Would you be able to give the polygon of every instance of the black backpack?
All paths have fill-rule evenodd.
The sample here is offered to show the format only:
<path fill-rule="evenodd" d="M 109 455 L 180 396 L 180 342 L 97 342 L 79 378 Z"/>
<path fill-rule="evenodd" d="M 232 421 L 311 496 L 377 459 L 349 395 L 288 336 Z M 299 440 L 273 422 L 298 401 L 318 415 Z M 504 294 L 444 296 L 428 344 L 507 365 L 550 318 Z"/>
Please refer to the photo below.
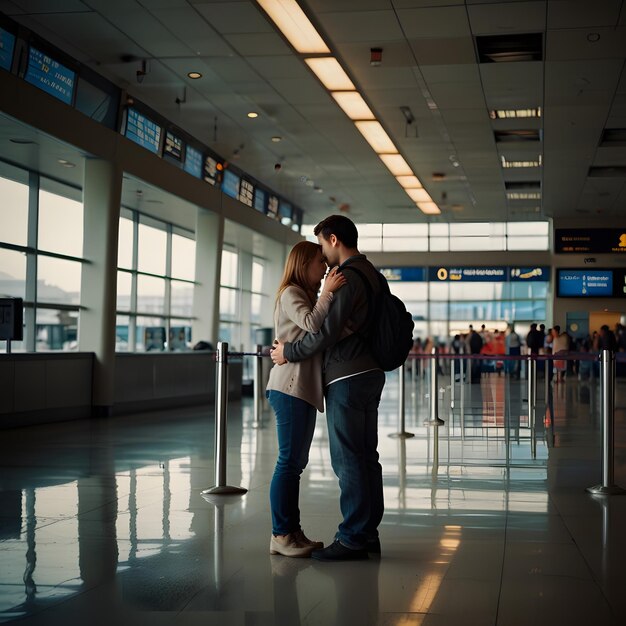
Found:
<path fill-rule="evenodd" d="M 383 275 L 379 273 L 380 292 L 376 297 L 370 282 L 362 271 L 351 265 L 345 265 L 342 270 L 348 269 L 354 271 L 361 279 L 366 287 L 368 302 L 368 318 L 363 332 L 358 333 L 368 345 L 375 359 L 384 371 L 392 371 L 404 364 L 413 344 L 413 333 L 414 323 L 411 314 L 407 311 L 403 302 L 391 293 L 387 281 Z"/>

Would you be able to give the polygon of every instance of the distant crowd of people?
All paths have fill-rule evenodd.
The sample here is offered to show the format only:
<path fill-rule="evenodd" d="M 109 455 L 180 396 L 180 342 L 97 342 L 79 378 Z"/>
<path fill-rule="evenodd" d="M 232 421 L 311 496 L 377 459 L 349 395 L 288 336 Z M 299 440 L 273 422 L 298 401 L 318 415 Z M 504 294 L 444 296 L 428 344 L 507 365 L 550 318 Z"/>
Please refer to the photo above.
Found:
<path fill-rule="evenodd" d="M 498 374 L 504 372 L 515 378 L 520 378 L 521 360 L 497 360 L 499 355 L 519 356 L 523 354 L 540 355 L 551 354 L 564 357 L 547 361 L 548 375 L 557 382 L 562 382 L 567 374 L 577 375 L 580 379 L 589 377 L 597 364 L 590 360 L 565 358 L 571 353 L 598 353 L 605 349 L 609 349 L 615 352 L 626 352 L 626 327 L 618 323 L 613 331 L 606 325 L 584 337 L 573 337 L 558 325 L 546 329 L 545 324 L 532 322 L 525 338 L 520 337 L 513 325 L 509 324 L 504 332 L 497 329 L 489 329 L 483 324 L 478 331 L 470 324 L 467 333 L 457 334 L 448 343 L 442 342 L 435 343 L 431 337 L 415 339 L 412 353 L 417 354 L 430 354 L 435 345 L 440 353 L 463 354 L 495 356 L 493 360 L 471 359 L 470 371 L 472 382 L 479 382 L 481 374 L 494 372 Z M 538 370 L 544 371 L 544 361 L 538 361 Z M 623 366 L 618 363 L 618 375 Z"/>

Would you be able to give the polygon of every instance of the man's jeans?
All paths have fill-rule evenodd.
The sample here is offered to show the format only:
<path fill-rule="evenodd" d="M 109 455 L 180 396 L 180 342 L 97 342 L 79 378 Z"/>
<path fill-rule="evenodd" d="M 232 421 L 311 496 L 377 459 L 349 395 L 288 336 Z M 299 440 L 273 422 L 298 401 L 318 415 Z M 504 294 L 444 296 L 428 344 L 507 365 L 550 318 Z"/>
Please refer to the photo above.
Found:
<path fill-rule="evenodd" d="M 285 535 L 300 529 L 299 492 L 300 475 L 307 464 L 309 451 L 315 428 L 316 408 L 301 399 L 271 389 L 267 394 L 270 404 L 275 413 L 279 448 L 279 454 L 270 488 L 270 500 L 272 516 L 273 534 Z"/>
<path fill-rule="evenodd" d="M 384 509 L 382 471 L 377 450 L 378 438 L 377 427 L 379 403 L 386 376 L 381 370 L 374 370 L 331 383 L 326 388 L 326 407 L 332 467 L 339 479 L 340 494 L 340 506 L 343 517 L 336 536 L 347 548 L 363 548 L 368 541 L 378 538 L 378 527 L 382 519 Z"/>

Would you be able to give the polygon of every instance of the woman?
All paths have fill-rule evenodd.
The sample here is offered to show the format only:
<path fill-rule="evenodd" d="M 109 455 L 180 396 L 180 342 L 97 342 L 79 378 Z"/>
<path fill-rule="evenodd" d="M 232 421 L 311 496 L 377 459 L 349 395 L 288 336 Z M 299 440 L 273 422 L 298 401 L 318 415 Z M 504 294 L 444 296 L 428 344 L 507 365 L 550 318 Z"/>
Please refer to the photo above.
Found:
<path fill-rule="evenodd" d="M 270 488 L 270 500 L 272 515 L 272 536 L 270 542 L 270 553 L 296 557 L 307 557 L 315 549 L 323 549 L 323 543 L 308 540 L 300 526 L 300 514 L 298 505 L 300 476 L 308 461 L 309 450 L 315 427 L 316 411 L 324 411 L 321 354 L 301 362 L 275 366 L 271 370 L 266 394 L 276 415 L 279 455 Z M 327 268 L 319 244 L 303 241 L 295 245 L 289 255 L 277 295 L 274 317 L 276 336 L 283 341 L 294 342 L 307 332 L 318 332 L 327 314 L 335 292 L 345 283 L 345 279 L 335 268 L 327 275 L 322 292 L 316 303 L 316 296 Z"/>

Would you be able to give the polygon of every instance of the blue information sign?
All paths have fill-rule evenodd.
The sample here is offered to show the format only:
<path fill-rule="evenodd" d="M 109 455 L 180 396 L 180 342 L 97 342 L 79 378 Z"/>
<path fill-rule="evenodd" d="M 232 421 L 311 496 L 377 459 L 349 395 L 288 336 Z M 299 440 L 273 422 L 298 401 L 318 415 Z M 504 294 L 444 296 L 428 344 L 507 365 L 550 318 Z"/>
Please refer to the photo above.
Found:
<path fill-rule="evenodd" d="M 203 167 L 202 153 L 191 146 L 187 145 L 186 150 L 184 166 L 184 171 L 197 178 L 202 178 L 202 165 Z"/>
<path fill-rule="evenodd" d="M 388 281 L 401 282 L 421 282 L 425 281 L 427 275 L 425 269 L 421 267 L 403 267 L 399 268 L 381 268 L 380 271 Z"/>
<path fill-rule="evenodd" d="M 512 282 L 550 282 L 550 268 L 545 266 L 529 266 L 527 267 L 513 267 L 509 268 L 509 277 Z"/>
<path fill-rule="evenodd" d="M 25 80 L 67 104 L 71 105 L 73 97 L 75 78 L 75 72 L 74 72 L 37 49 L 32 46 L 29 51 L 28 67 L 25 76 Z"/>
<path fill-rule="evenodd" d="M 13 55 L 15 44 L 15 36 L 11 33 L 1 28 L 0 29 L 0 68 L 9 71 L 11 70 Z"/>
<path fill-rule="evenodd" d="M 266 193 L 258 187 L 254 191 L 254 208 L 260 212 L 265 214 L 266 204 Z"/>
<path fill-rule="evenodd" d="M 501 267 L 493 266 L 491 267 L 433 267 L 429 268 L 429 280 L 435 282 L 507 282 L 507 267 Z"/>
<path fill-rule="evenodd" d="M 240 177 L 236 175 L 229 170 L 225 170 L 223 175 L 222 186 L 222 191 L 227 195 L 235 199 L 239 198 Z"/>
<path fill-rule="evenodd" d="M 560 297 L 611 297 L 613 294 L 613 270 L 583 270 L 557 269 L 557 295 Z"/>
<path fill-rule="evenodd" d="M 129 139 L 154 153 L 158 154 L 159 150 L 162 130 L 160 126 L 133 108 L 129 108 L 127 112 L 127 119 L 125 136 Z"/>

